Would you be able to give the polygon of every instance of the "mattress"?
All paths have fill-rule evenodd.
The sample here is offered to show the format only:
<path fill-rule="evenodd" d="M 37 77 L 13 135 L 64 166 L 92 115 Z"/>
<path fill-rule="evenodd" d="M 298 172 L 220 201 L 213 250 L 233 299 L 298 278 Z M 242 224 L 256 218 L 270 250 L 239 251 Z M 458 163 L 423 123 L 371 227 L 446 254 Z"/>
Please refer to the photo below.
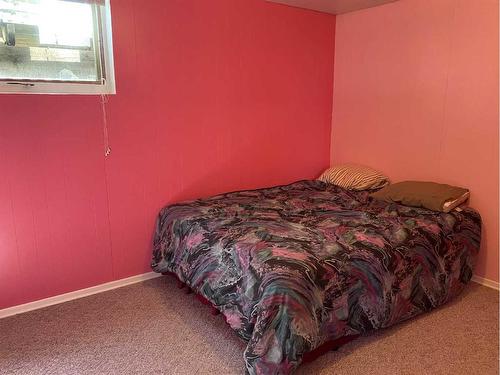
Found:
<path fill-rule="evenodd" d="M 244 353 L 246 374 L 289 374 L 295 370 L 306 354 L 330 341 L 390 326 L 442 305 L 460 293 L 471 278 L 481 236 L 481 220 L 478 212 L 468 208 L 460 212 L 443 213 L 373 200 L 366 192 L 353 192 L 319 181 L 301 181 L 287 185 L 249 191 L 234 192 L 172 205 L 162 209 L 157 220 L 154 238 L 152 267 L 155 272 L 171 273 L 218 309 L 231 327 L 248 344 Z"/>

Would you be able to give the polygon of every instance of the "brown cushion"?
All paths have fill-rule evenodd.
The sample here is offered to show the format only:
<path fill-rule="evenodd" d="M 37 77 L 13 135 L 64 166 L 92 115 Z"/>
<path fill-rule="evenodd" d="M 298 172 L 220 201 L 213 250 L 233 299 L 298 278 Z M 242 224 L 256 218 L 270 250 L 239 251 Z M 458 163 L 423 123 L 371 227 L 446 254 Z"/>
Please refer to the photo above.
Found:
<path fill-rule="evenodd" d="M 440 184 L 431 182 L 411 181 L 404 181 L 387 186 L 380 190 L 370 195 L 374 198 L 388 202 L 393 202 L 409 206 L 417 207 L 421 207 L 436 211 L 446 212 L 450 211 L 467 200 L 470 192 L 466 189 L 445 184 Z"/>

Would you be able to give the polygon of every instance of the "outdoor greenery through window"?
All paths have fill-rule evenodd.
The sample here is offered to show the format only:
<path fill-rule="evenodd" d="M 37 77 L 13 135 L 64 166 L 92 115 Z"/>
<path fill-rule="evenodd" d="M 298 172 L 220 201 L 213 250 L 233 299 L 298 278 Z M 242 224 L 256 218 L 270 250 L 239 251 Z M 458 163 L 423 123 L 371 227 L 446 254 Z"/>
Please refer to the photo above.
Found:
<path fill-rule="evenodd" d="M 43 83 L 84 83 L 98 85 L 105 85 L 112 67 L 111 59 L 105 54 L 110 53 L 110 34 L 110 25 L 106 28 L 106 13 L 109 9 L 104 0 L 0 0 L 0 80 L 4 84 L 23 84 L 27 86 Z M 105 41 L 109 38 L 109 44 Z"/>

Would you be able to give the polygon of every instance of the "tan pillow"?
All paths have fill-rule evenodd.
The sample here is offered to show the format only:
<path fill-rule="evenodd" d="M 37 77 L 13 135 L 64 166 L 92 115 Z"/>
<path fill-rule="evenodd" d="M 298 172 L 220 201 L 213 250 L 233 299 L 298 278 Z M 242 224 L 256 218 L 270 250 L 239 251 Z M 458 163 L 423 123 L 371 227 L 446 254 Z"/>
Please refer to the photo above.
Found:
<path fill-rule="evenodd" d="M 449 185 L 430 182 L 412 181 L 405 181 L 390 185 L 377 192 L 372 193 L 371 196 L 376 199 L 388 202 L 393 202 L 409 206 L 426 208 L 434 211 L 449 212 L 459 205 L 465 202 L 469 196 L 469 191 L 466 189 Z"/>
<path fill-rule="evenodd" d="M 369 167 L 358 165 L 341 165 L 327 169 L 318 179 L 318 180 L 340 186 L 340 187 L 351 190 L 371 190 L 380 188 L 386 186 L 389 182 L 388 177 L 377 171 Z"/>

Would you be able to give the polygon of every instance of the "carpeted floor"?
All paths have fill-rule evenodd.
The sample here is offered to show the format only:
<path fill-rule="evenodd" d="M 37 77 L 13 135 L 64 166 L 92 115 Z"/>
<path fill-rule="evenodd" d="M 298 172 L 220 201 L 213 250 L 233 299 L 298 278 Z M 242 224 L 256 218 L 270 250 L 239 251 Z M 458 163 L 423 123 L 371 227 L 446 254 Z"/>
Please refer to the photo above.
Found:
<path fill-rule="evenodd" d="M 244 370 L 242 354 L 245 346 L 224 322 L 221 316 L 212 316 L 209 309 L 193 297 L 177 289 L 173 278 L 163 277 L 112 291 L 0 320 L 0 374 L 186 374 L 242 374 Z M 392 328 L 365 336 L 300 368 L 296 374 L 376 374 L 426 374 L 481 375 L 498 374 L 499 358 L 498 292 L 475 284 L 471 284 L 457 300 L 438 310 Z"/>

